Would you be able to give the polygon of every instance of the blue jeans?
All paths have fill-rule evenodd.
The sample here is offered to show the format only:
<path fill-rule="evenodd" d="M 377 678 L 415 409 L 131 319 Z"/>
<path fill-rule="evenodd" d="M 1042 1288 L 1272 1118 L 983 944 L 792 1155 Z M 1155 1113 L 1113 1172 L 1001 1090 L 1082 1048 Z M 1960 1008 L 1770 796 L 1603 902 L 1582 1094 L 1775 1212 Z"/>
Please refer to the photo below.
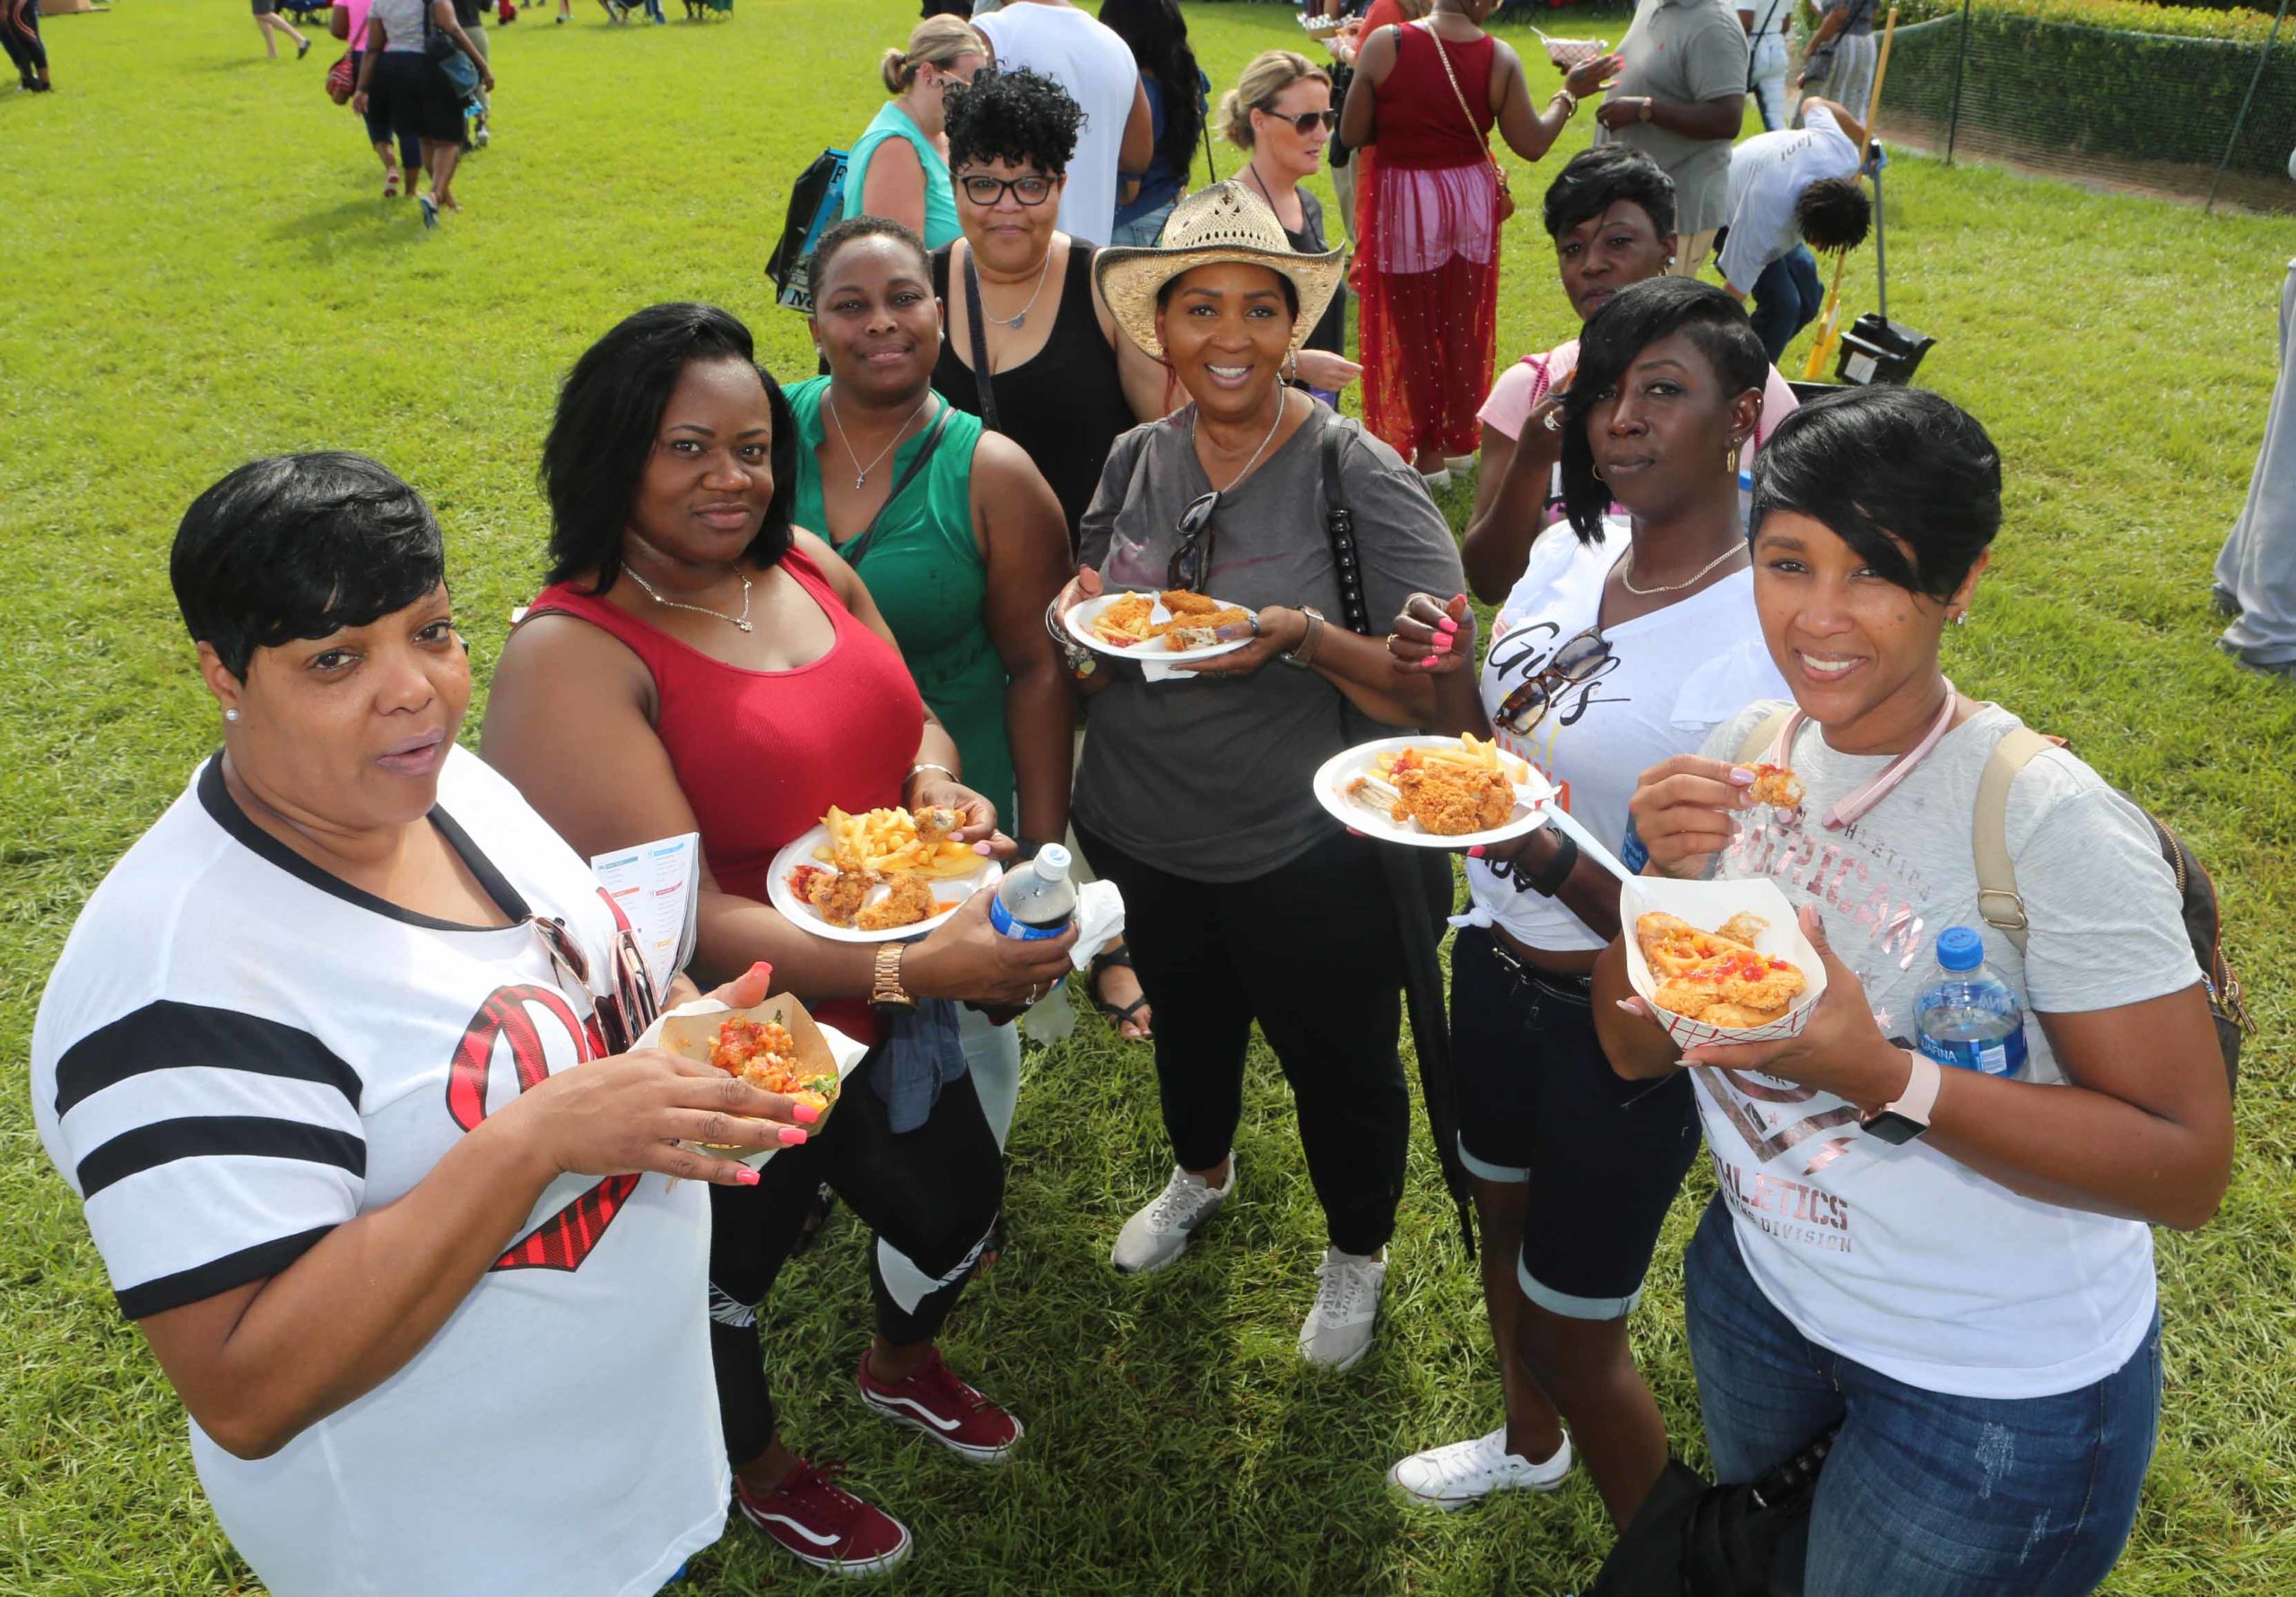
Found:
<path fill-rule="evenodd" d="M 2128 1537 L 2157 1431 L 2161 1387 L 2158 1315 L 2137 1350 L 2118 1371 L 2082 1390 L 2033 1400 L 1988 1400 L 1944 1395 L 1897 1381 L 1808 1341 L 1770 1303 L 1744 1266 L 1728 1212 L 1718 1197 L 1709 1206 L 1685 1258 L 1687 1320 L 1704 1426 L 1718 1480 L 1744 1482 L 1790 1456 L 1831 1426 L 1842 1427 L 1822 1472 L 1813 1511 L 1805 1589 L 1811 1593 L 1873 1593 L 1896 1597 L 2071 1597 L 2091 1592 L 2113 1567 Z"/>
<path fill-rule="evenodd" d="M 1132 247 L 1153 247 L 1160 244 L 1161 230 L 1177 203 L 1176 199 L 1131 220 L 1114 226 L 1110 241 L 1112 246 Z"/>
<path fill-rule="evenodd" d="M 1815 319 L 1823 308 L 1824 290 L 1813 253 L 1805 246 L 1797 245 L 1788 255 L 1765 267 L 1753 284 L 1750 316 L 1753 329 L 1770 361 L 1775 364 L 1801 329 Z"/>

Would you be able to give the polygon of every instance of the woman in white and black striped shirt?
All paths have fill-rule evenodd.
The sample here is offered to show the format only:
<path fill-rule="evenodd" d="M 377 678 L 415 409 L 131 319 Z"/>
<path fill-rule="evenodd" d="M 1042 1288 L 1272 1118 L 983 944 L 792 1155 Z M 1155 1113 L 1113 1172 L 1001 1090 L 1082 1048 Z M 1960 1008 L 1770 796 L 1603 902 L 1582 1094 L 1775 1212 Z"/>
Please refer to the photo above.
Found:
<path fill-rule="evenodd" d="M 260 460 L 230 473 L 192 505 L 175 540 L 170 574 L 222 725 L 223 749 L 116 866 L 83 911 L 49 983 L 34 1031 L 30 1084 L 42 1141 L 80 1197 L 117 1295 L 191 1413 L 193 1459 L 225 1531 L 273 1593 L 654 1592 L 721 1532 L 727 1495 L 703 1318 L 709 1216 L 702 1186 L 639 1180 L 639 1171 L 754 1183 L 754 1171 L 681 1150 L 677 1138 L 748 1144 L 797 1138 L 802 1107 L 662 1053 L 608 1054 L 620 1034 L 616 914 L 579 860 L 499 777 L 454 742 L 471 693 L 467 655 L 452 626 L 439 527 L 415 492 L 370 459 L 332 453 Z"/>

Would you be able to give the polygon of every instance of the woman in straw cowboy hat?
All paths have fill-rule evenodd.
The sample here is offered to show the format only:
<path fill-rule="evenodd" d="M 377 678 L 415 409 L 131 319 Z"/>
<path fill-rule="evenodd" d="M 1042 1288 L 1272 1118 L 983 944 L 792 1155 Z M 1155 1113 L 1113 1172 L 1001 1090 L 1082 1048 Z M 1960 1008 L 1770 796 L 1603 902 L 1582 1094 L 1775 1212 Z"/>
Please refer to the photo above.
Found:
<path fill-rule="evenodd" d="M 1369 1348 L 1404 1171 L 1409 1105 L 1396 1046 L 1404 966 L 1398 927 L 1372 844 L 1347 834 L 1311 797 L 1310 776 L 1320 762 L 1365 735 L 1349 724 L 1350 705 L 1386 723 L 1416 725 L 1433 709 L 1430 679 L 1399 671 L 1379 641 L 1345 628 L 1342 582 L 1322 509 L 1327 447 L 1361 547 L 1348 568 L 1372 615 L 1388 615 L 1413 589 L 1457 593 L 1463 580 L 1449 531 L 1406 461 L 1287 382 L 1301 340 L 1340 285 L 1339 251 L 1299 255 L 1259 196 L 1229 181 L 1181 201 L 1156 247 L 1105 249 L 1095 265 L 1104 298 L 1128 336 L 1167 362 L 1193 403 L 1117 440 L 1082 532 L 1082 569 L 1046 618 L 1058 637 L 1065 607 L 1109 587 L 1189 588 L 1257 612 L 1247 646 L 1152 683 L 1131 663 L 1111 664 L 1083 678 L 1091 719 L 1073 804 L 1074 830 L 1097 871 L 1122 889 L 1135 968 L 1156 1012 L 1155 1051 L 1162 1108 L 1177 1165 L 1161 1192 L 1126 1223 L 1113 1250 L 1116 1268 L 1133 1272 L 1169 1265 L 1236 1188 L 1234 1151 L 1246 1047 L 1256 1019 L 1292 1083 L 1308 1163 L 1329 1228 L 1320 1289 L 1299 1338 L 1302 1357 L 1321 1367 L 1347 1368 Z"/>

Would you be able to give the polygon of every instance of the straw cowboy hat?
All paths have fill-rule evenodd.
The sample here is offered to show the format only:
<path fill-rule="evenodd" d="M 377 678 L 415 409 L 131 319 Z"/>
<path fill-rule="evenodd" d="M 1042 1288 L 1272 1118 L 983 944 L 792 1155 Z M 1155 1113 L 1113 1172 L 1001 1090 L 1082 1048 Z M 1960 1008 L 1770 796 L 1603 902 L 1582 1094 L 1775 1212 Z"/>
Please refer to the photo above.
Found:
<path fill-rule="evenodd" d="M 1197 266 L 1218 262 L 1265 265 L 1290 279 L 1297 292 L 1299 308 L 1291 348 L 1297 351 L 1319 320 L 1341 283 L 1343 249 L 1304 255 L 1292 248 L 1278 219 L 1264 200 L 1239 181 L 1222 181 L 1192 194 L 1175 205 L 1155 247 L 1104 248 L 1095 256 L 1095 276 L 1114 319 L 1136 345 L 1156 360 L 1164 358 L 1155 325 L 1158 293 L 1168 282 Z"/>

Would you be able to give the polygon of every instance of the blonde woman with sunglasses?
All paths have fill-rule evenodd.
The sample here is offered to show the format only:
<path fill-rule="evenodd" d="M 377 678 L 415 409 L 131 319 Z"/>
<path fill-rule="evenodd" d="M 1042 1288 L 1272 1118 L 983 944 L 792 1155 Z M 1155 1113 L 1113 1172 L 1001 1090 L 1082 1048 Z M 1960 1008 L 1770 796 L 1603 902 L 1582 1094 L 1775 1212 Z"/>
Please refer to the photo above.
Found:
<path fill-rule="evenodd" d="M 1626 810 L 1642 769 L 1699 745 L 1711 727 L 1782 684 L 1762 641 L 1736 502 L 1735 458 L 1756 430 L 1769 365 L 1743 311 L 1718 287 L 1662 277 L 1621 290 L 1587 321 L 1564 403 L 1554 415 L 1569 522 L 1540 535 L 1495 619 L 1488 652 L 1477 666 L 1474 618 L 1464 601 L 1414 595 L 1396 621 L 1390 651 L 1435 678 L 1439 731 L 1492 735 L 1552 778 L 1572 816 L 1631 865 L 1643 857 Z M 1570 1469 L 1574 1439 L 1615 1523 L 1626 1525 L 1665 1462 L 1665 1429 L 1629 1348 L 1627 1329 L 1665 1215 L 1700 1142 L 1686 1076 L 1651 1086 L 1621 1082 L 1596 1038 L 1588 982 L 1597 954 L 1618 931 L 1618 882 L 1549 829 L 1513 844 L 1471 851 L 1466 873 L 1474 901 L 1452 950 L 1452 1052 L 1460 1102 L 1460 1146 L 1482 1223 L 1484 1298 L 1500 1357 L 1506 1424 L 1486 1436 L 1434 1445 L 1396 1464 L 1390 1480 L 1418 1504 L 1451 1510 L 1500 1490 L 1559 1487 Z"/>
<path fill-rule="evenodd" d="M 963 19 L 946 15 L 926 18 L 914 28 L 906 48 L 888 48 L 881 61 L 880 74 L 890 99 L 855 144 L 848 163 L 843 220 L 868 214 L 900 222 L 923 238 L 928 248 L 940 248 L 961 233 L 950 172 L 945 120 L 947 95 L 968 87 L 989 59 L 987 43 Z"/>

